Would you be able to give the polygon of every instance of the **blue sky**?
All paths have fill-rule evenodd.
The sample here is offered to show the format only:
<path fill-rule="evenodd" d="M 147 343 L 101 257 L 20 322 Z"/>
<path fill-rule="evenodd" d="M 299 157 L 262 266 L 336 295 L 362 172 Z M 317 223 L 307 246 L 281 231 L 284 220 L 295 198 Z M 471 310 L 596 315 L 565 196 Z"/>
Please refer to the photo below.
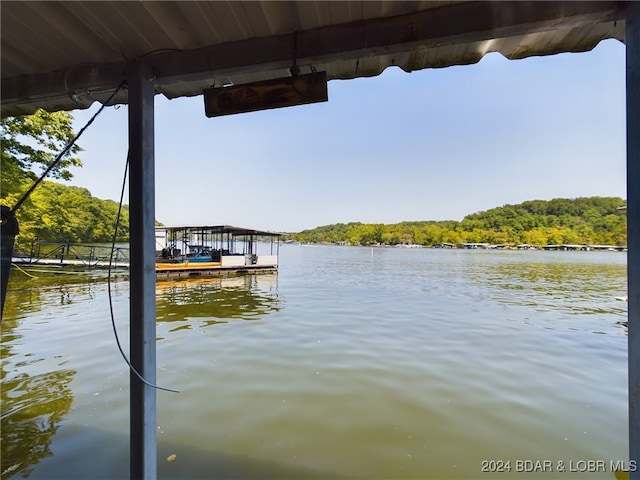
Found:
<path fill-rule="evenodd" d="M 466 214 L 533 199 L 572 198 L 583 196 L 625 196 L 625 46 L 609 39 L 588 53 L 566 54 L 510 61 L 498 54 L 489 54 L 475 65 L 425 70 L 407 73 L 393 66 L 377 77 L 329 82 L 329 102 L 210 119 L 205 117 L 202 97 L 167 100 L 159 94 L 156 98 L 156 219 L 168 225 L 201 224 L 227 224 L 276 231 L 296 231 L 339 222 L 392 223 L 408 220 L 461 220 Z M 95 197 L 118 199 L 127 150 L 127 107 L 107 108 L 80 140 L 84 167 L 75 169 L 72 184 L 88 188 Z M 77 132 L 98 107 L 89 110 L 73 112 Z"/>

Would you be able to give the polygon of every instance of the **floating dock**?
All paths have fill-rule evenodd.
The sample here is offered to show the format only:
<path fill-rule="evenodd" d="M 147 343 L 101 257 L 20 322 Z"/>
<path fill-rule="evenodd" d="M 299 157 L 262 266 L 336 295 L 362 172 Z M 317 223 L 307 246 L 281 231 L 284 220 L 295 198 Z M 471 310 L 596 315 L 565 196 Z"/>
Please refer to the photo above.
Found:
<path fill-rule="evenodd" d="M 156 226 L 156 273 L 158 278 L 206 276 L 222 276 L 237 273 L 277 271 L 280 240 L 281 235 L 277 233 L 224 225 L 216 226 Z M 111 246 L 67 243 L 61 244 L 45 242 L 36 242 L 31 247 L 31 252 L 20 252 L 12 258 L 12 262 L 18 266 L 35 266 L 76 269 L 106 268 L 123 269 L 129 268 L 129 248 L 121 245 L 115 248 L 113 258 L 110 263 Z"/>
<path fill-rule="evenodd" d="M 276 233 L 226 225 L 216 226 L 194 226 L 156 227 L 156 273 L 159 278 L 166 277 L 212 275 L 221 275 L 233 273 L 276 271 L 278 267 L 278 261 L 280 234 Z"/>

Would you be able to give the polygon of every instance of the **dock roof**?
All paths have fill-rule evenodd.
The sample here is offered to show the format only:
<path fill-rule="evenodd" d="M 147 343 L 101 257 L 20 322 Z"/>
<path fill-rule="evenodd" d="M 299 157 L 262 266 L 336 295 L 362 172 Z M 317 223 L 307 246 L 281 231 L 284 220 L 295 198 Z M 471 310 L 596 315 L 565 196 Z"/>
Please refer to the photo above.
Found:
<path fill-rule="evenodd" d="M 156 226 L 156 231 L 166 231 L 170 232 L 189 231 L 194 233 L 203 232 L 215 234 L 223 234 L 228 233 L 235 236 L 246 235 L 271 236 L 272 237 L 281 236 L 281 234 L 276 232 L 263 231 L 254 229 L 224 225 L 204 225 L 202 226 Z"/>
<path fill-rule="evenodd" d="M 327 80 L 376 76 L 391 65 L 407 71 L 476 63 L 488 52 L 498 52 L 510 60 L 566 52 L 581 52 L 593 49 L 601 40 L 615 38 L 624 42 L 626 1 L 565 1 L 543 2 L 502 1 L 148 1 L 132 2 L 104 1 L 58 1 L 36 2 L 2 1 L 0 5 L 2 115 L 31 114 L 39 107 L 50 111 L 88 108 L 94 101 L 105 101 L 138 60 L 144 60 L 153 74 L 156 92 L 170 98 L 200 95 L 204 89 L 287 77 L 294 62 L 303 73 L 326 71 Z M 113 102 L 127 103 L 129 92 L 125 88 Z"/>

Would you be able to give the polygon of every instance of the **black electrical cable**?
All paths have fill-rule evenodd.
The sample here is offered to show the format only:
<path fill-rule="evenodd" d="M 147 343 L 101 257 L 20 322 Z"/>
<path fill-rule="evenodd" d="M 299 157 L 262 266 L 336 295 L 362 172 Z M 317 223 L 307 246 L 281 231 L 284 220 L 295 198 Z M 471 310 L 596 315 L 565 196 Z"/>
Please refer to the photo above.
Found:
<path fill-rule="evenodd" d="M 108 276 L 107 281 L 110 312 L 111 320 L 115 338 L 120 353 L 132 372 L 145 384 L 153 388 L 176 393 L 180 393 L 178 390 L 167 388 L 152 384 L 146 380 L 142 376 L 131 363 L 124 352 L 120 343 L 115 323 L 113 308 L 111 286 L 111 278 L 113 259 L 120 220 L 129 162 L 129 156 L 127 156 L 122 188 L 114 233 L 113 237 L 108 269 Z M 12 216 L 18 210 L 31 194 L 44 179 L 58 164 L 64 155 L 69 151 L 84 132 L 94 121 L 102 111 L 106 108 L 121 89 L 126 85 L 126 81 L 123 80 L 105 102 L 101 106 L 98 110 L 84 126 L 56 157 L 47 168 L 28 190 L 23 195 L 11 210 L 6 212 Z M 7 256 L 10 260 L 11 255 Z M 5 288 L 2 289 L 4 294 Z"/>
<path fill-rule="evenodd" d="M 122 206 L 126 184 L 127 175 L 129 163 L 129 155 L 128 153 L 126 162 L 118 209 L 112 242 L 109 260 L 107 281 L 109 305 L 111 321 L 116 343 L 122 357 L 129 367 L 132 372 L 145 384 L 153 388 L 175 393 L 181 393 L 177 390 L 163 387 L 151 383 L 144 379 L 142 375 L 136 370 L 127 357 L 121 345 L 117 331 L 115 321 L 112 298 L 111 281 L 112 267 L 116 241 L 120 223 Z"/>
<path fill-rule="evenodd" d="M 124 79 L 116 88 L 106 101 L 87 123 L 64 148 L 51 163 L 34 183 L 22 196 L 12 209 L 2 204 L 0 236 L 1 243 L 0 262 L 0 288 L 1 292 L 0 299 L 0 322 L 2 321 L 3 313 L 7 290 L 14 245 L 15 236 L 19 234 L 19 225 L 15 213 L 44 179 L 59 163 L 65 154 L 69 151 L 84 132 L 111 101 L 126 84 Z"/>
<path fill-rule="evenodd" d="M 119 91 L 126 85 L 126 81 L 123 80 L 109 97 L 92 117 L 84 126 L 56 157 L 47 168 L 28 190 L 22 196 L 11 210 L 12 212 L 16 212 L 20 207 L 28 198 L 35 189 L 44 179 L 57 165 L 65 154 L 69 151 L 84 132 L 94 121 L 97 117 L 110 103 Z"/>

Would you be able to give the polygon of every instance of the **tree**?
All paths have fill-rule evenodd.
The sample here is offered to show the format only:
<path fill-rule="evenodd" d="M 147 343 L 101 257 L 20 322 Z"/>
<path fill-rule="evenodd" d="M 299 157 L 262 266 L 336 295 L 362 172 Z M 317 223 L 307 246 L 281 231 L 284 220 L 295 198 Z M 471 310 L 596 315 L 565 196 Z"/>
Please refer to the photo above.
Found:
<path fill-rule="evenodd" d="M 92 196 L 87 189 L 73 186 L 67 186 L 57 182 L 45 181 L 33 192 L 27 205 L 18 212 L 21 230 L 19 237 L 20 242 L 24 245 L 36 240 L 59 242 L 106 242 L 111 241 L 117 217 L 118 205 L 115 201 L 99 199 Z M 121 212 L 120 227 L 117 241 L 127 241 L 129 224 L 128 210 L 125 205 Z"/>
<path fill-rule="evenodd" d="M 15 213 L 20 225 L 20 233 L 16 240 L 19 246 L 37 240 L 59 242 L 104 242 L 112 240 L 119 205 L 115 201 L 93 198 L 87 189 L 66 185 L 45 179 Z M 0 130 L 2 137 L 2 174 L 0 203 L 13 208 L 21 196 L 32 186 L 38 175 L 48 168 L 75 136 L 72 126 L 73 116 L 66 112 L 50 113 L 39 109 L 34 115 L 19 117 L 7 117 L 0 120 Z M 62 158 L 58 165 L 49 172 L 50 177 L 66 180 L 73 178 L 68 168 L 81 165 L 81 160 L 73 155 L 82 150 L 75 144 Z M 125 205 L 121 215 L 118 241 L 128 241 L 128 212 Z"/>
<path fill-rule="evenodd" d="M 543 228 L 536 228 L 536 229 L 525 232 L 522 238 L 525 244 L 527 244 L 540 246 L 547 245 L 548 241 L 547 240 L 547 236 Z"/>
<path fill-rule="evenodd" d="M 0 132 L 2 144 L 1 162 L 0 166 L 2 173 L 0 185 L 0 198 L 5 199 L 10 195 L 16 195 L 23 192 L 37 176 L 41 174 L 53 161 L 56 157 L 75 136 L 72 126 L 73 116 L 67 112 L 58 112 L 50 113 L 40 109 L 32 115 L 27 116 L 5 117 L 0 120 Z M 72 175 L 68 168 L 72 166 L 82 166 L 81 160 L 74 155 L 81 151 L 80 146 L 74 145 L 63 157 L 59 163 L 50 173 L 50 177 L 67 180 L 71 179 Z"/>

